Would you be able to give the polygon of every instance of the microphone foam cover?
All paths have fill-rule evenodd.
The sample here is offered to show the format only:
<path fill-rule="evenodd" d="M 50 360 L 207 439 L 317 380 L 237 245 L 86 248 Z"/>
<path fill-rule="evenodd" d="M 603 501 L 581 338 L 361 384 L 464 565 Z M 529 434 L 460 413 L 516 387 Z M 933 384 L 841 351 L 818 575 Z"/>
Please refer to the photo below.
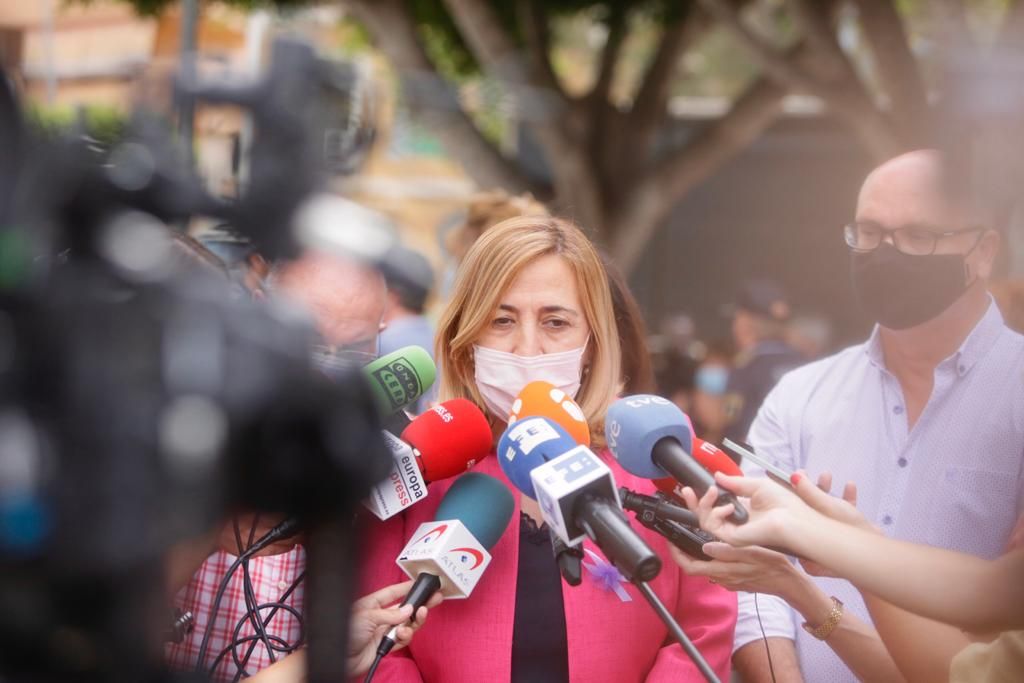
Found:
<path fill-rule="evenodd" d="M 421 470 L 426 481 L 430 482 L 454 476 L 465 471 L 490 453 L 493 439 L 491 428 L 485 416 L 473 402 L 463 398 L 456 398 L 434 406 L 413 420 L 401 434 L 401 439 L 419 451 Z"/>
<path fill-rule="evenodd" d="M 742 470 L 727 454 L 715 445 L 698 437 L 694 436 L 692 440 L 692 455 L 696 461 L 711 473 L 720 472 L 730 476 L 743 476 Z"/>
<path fill-rule="evenodd" d="M 577 447 L 577 443 L 569 433 L 553 420 L 540 416 L 526 418 L 509 425 L 499 441 L 496 456 L 503 471 L 514 486 L 529 497 L 536 499 L 536 494 L 530 473 L 537 467 Z"/>
<path fill-rule="evenodd" d="M 410 345 L 387 354 L 375 360 L 364 367 L 363 372 L 371 385 L 375 402 L 381 415 L 390 415 L 411 404 L 421 397 L 434 383 L 436 375 L 436 366 L 427 351 L 418 346 Z"/>
<path fill-rule="evenodd" d="M 455 481 L 443 497 L 435 516 L 437 520 L 460 520 L 480 544 L 490 550 L 507 528 L 512 517 L 514 509 L 514 501 L 512 495 L 506 486 L 497 479 L 486 474 L 475 472 L 469 472 L 464 474 Z"/>
<path fill-rule="evenodd" d="M 563 391 L 546 381 L 539 380 L 528 383 L 519 393 L 514 403 L 508 421 L 509 425 L 523 418 L 538 416 L 548 418 L 560 425 L 567 433 L 575 439 L 578 445 L 590 446 L 590 430 L 583 412 L 579 405 Z"/>
<path fill-rule="evenodd" d="M 640 394 L 620 399 L 611 405 L 606 415 L 605 434 L 609 448 L 622 467 L 635 476 L 651 479 L 664 478 L 669 474 L 653 462 L 652 455 L 655 444 L 664 437 L 675 438 L 687 453 L 692 449 L 692 434 L 688 417 L 671 401 L 657 396 Z"/>

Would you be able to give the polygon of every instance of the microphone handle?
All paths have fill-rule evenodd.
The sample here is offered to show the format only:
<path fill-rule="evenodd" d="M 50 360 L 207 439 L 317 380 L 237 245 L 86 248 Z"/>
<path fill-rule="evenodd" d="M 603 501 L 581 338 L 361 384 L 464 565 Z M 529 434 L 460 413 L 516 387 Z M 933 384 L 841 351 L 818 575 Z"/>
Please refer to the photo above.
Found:
<path fill-rule="evenodd" d="M 696 515 L 685 508 L 658 497 L 647 495 L 632 491 L 621 486 L 619 490 L 623 508 L 636 513 L 638 517 L 646 516 L 653 520 L 666 520 L 689 526 L 699 526 L 699 520 Z"/>
<path fill-rule="evenodd" d="M 577 522 L 591 539 L 601 548 L 616 567 L 631 581 L 649 581 L 657 576 L 661 568 L 661 560 L 631 526 L 620 508 L 606 499 L 586 493 L 579 497 L 574 505 L 573 513 Z"/>
<path fill-rule="evenodd" d="M 580 585 L 582 581 L 582 561 L 583 553 L 581 547 L 568 545 L 549 528 L 549 535 L 551 540 L 553 553 L 562 576 L 569 585 L 574 587 Z"/>
<path fill-rule="evenodd" d="M 400 606 L 413 605 L 413 613 L 410 621 L 415 621 L 415 615 L 419 608 L 427 603 L 433 594 L 441 589 L 441 582 L 439 576 L 426 572 L 420 572 L 406 597 Z"/>
<path fill-rule="evenodd" d="M 713 476 L 690 455 L 685 450 L 674 437 L 664 437 L 655 444 L 652 454 L 653 461 L 677 481 L 692 488 L 698 497 L 702 497 L 711 487 L 717 486 Z M 748 513 L 732 493 L 718 487 L 718 496 L 715 507 L 731 503 L 736 508 L 729 518 L 736 524 L 744 524 L 748 519 Z"/>

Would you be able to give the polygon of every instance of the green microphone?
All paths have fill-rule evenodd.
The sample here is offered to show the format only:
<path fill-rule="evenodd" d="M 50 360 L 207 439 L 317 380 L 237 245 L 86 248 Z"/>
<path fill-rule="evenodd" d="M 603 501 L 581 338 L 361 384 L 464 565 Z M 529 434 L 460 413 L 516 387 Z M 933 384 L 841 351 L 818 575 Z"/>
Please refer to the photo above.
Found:
<path fill-rule="evenodd" d="M 371 386 L 375 402 L 381 415 L 388 416 L 415 402 L 433 385 L 436 375 L 436 366 L 427 351 L 418 346 L 410 345 L 385 355 L 368 364 L 362 369 Z"/>

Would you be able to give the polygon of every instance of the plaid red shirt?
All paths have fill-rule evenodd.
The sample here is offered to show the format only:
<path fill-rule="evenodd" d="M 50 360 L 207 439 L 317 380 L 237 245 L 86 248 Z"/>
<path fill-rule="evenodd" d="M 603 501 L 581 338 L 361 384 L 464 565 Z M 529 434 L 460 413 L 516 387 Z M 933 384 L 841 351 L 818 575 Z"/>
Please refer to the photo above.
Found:
<path fill-rule="evenodd" d="M 225 551 L 218 551 L 207 559 L 188 584 L 175 597 L 175 607 L 194 614 L 195 628 L 182 643 L 168 645 L 166 651 L 168 665 L 175 670 L 194 670 L 203 638 L 207 630 L 213 603 L 220 584 L 227 571 L 237 558 Z M 255 635 L 255 630 L 247 617 L 242 568 L 238 567 L 229 582 L 212 625 L 212 630 L 202 669 L 208 672 L 219 656 L 220 661 L 209 680 L 228 683 L 235 679 L 238 669 L 230 652 L 220 656 L 235 638 L 234 632 L 238 623 L 243 622 L 237 636 L 238 640 Z M 306 554 L 303 546 L 297 546 L 290 551 L 280 554 L 256 557 L 249 560 L 249 570 L 257 605 L 282 602 L 281 597 L 306 567 Z M 265 628 L 268 637 L 276 637 L 294 646 L 301 636 L 301 621 L 288 610 L 279 609 Z M 251 675 L 271 664 L 265 645 L 258 639 L 244 670 Z M 302 614 L 304 584 L 304 580 L 283 602 Z M 237 646 L 238 658 L 243 661 L 252 643 L 248 641 Z M 261 620 L 266 621 L 270 614 L 270 607 L 260 611 Z M 275 651 L 276 661 L 285 655 Z M 272 639 L 271 644 L 281 644 Z"/>

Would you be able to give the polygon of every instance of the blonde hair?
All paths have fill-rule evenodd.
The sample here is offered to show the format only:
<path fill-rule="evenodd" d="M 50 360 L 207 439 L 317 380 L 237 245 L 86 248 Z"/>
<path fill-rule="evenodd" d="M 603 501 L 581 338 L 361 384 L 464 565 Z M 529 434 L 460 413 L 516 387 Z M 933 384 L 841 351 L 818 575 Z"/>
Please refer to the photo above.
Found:
<path fill-rule="evenodd" d="M 620 377 L 621 354 L 608 280 L 598 252 L 581 230 L 569 221 L 552 217 L 530 216 L 509 219 L 487 230 L 469 251 L 458 273 L 451 298 L 439 320 L 435 346 L 436 358 L 443 358 L 439 395 L 441 401 L 459 397 L 470 399 L 487 412 L 476 386 L 473 348 L 501 302 L 502 297 L 525 265 L 552 253 L 561 256 L 574 273 L 585 317 L 590 328 L 590 337 L 581 386 L 576 398 L 588 420 L 594 445 L 603 446 L 603 420 L 608 407 L 615 400 Z"/>

